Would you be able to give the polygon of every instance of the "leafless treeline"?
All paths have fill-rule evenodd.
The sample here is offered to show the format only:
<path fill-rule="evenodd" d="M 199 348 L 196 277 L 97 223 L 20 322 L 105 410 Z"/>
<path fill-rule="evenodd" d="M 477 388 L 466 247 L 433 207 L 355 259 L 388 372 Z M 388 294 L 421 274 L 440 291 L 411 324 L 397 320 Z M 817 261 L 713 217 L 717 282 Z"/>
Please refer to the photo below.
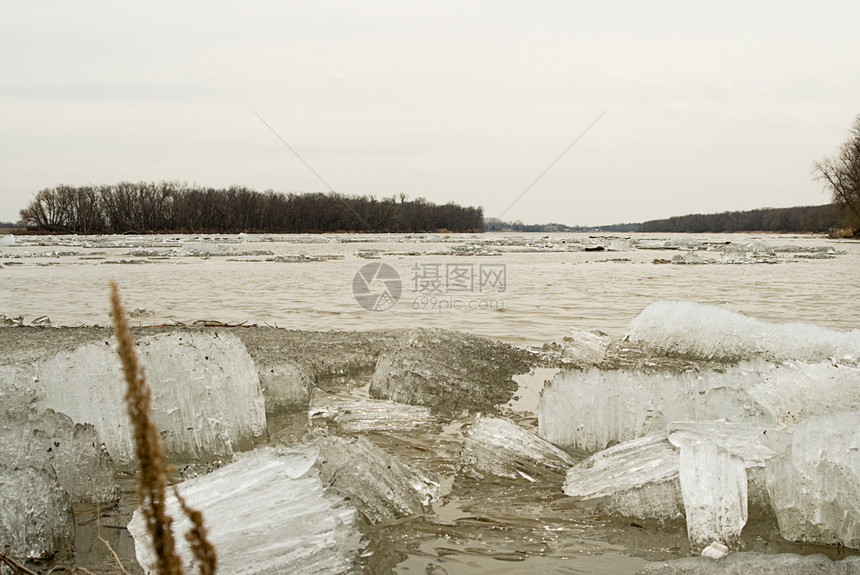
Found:
<path fill-rule="evenodd" d="M 460 206 L 452 203 L 437 205 L 420 198 L 410 201 L 404 194 L 380 199 L 370 196 L 347 196 L 335 193 L 286 194 L 272 191 L 258 192 L 238 185 L 225 189 L 203 188 L 179 182 L 121 182 L 113 185 L 75 187 L 63 185 L 41 190 L 27 207 L 20 211 L 21 221 L 29 227 L 51 232 L 91 234 L 138 232 L 240 232 L 307 233 L 349 231 L 375 232 L 458 231 L 481 231 L 483 223 L 483 208 Z"/>
<path fill-rule="evenodd" d="M 839 207 L 830 204 L 819 206 L 780 208 L 768 208 L 746 211 L 739 211 L 710 214 L 694 214 L 644 222 L 638 225 L 638 232 L 663 232 L 708 233 L 757 231 L 782 232 L 826 232 L 841 225 L 842 217 Z"/>

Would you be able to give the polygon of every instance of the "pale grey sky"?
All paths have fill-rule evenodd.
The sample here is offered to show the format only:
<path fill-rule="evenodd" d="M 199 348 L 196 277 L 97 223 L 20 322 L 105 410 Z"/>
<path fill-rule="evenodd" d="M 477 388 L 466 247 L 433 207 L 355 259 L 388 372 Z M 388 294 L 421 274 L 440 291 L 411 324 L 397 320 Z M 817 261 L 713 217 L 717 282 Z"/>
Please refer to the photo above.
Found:
<path fill-rule="evenodd" d="M 644 220 L 687 213 L 826 203 L 830 199 L 810 177 L 812 162 L 834 152 L 860 109 L 860 1 L 815 2 L 565 1 L 424 2 L 393 0 L 358 2 L 320 0 L 235 3 L 152 2 L 131 4 L 108 1 L 3 3 L 0 15 L 0 221 L 14 220 L 35 191 L 62 183 L 74 185 L 168 179 L 219 187 L 239 184 L 260 190 L 329 191 L 253 114 L 256 110 L 338 193 L 385 196 L 399 193 L 484 207 L 486 216 L 497 216 L 605 109 L 606 114 L 503 218 L 588 225 Z"/>

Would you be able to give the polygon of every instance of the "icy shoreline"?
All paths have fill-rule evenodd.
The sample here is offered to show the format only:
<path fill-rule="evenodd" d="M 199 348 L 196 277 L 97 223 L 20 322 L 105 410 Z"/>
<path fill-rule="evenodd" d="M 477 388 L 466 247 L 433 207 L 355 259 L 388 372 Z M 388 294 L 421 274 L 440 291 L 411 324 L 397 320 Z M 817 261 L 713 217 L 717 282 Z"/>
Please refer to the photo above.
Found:
<path fill-rule="evenodd" d="M 570 541 L 623 528 L 628 555 L 662 561 L 697 552 L 715 540 L 735 551 L 796 550 L 786 540 L 851 549 L 860 549 L 860 498 L 858 494 L 858 355 L 852 333 L 823 330 L 803 350 L 805 324 L 770 324 L 718 308 L 683 302 L 660 302 L 633 321 L 634 335 L 623 341 L 574 329 L 569 337 L 541 349 L 525 350 L 479 337 L 439 330 L 348 332 L 305 332 L 252 327 L 138 328 L 134 332 L 154 388 L 154 412 L 171 458 L 189 470 L 204 495 L 211 480 L 240 486 L 254 470 L 206 474 L 210 468 L 251 459 L 264 444 L 302 450 L 314 473 L 296 472 L 307 485 L 320 485 L 334 510 L 333 547 L 322 547 L 315 561 L 376 573 L 417 555 L 401 542 L 414 537 L 415 546 L 453 528 L 458 537 L 483 537 L 480 526 L 467 523 L 471 513 L 522 535 L 495 544 L 498 557 L 526 547 L 532 523 L 544 522 L 543 549 L 524 552 L 519 561 L 560 561 Z M 109 460 L 99 460 L 100 469 L 132 469 L 133 461 L 125 447 L 118 378 L 109 329 L 0 327 L 0 409 L 34 411 L 15 420 L 52 437 L 63 431 L 64 458 L 94 444 L 97 431 Z M 10 431 L 9 445 L 20 445 L 15 465 L 43 473 L 47 490 L 70 489 L 67 469 L 40 455 Z M 538 367 L 559 368 L 534 413 L 514 411 L 515 395 L 534 392 L 516 384 L 512 377 Z M 605 524 L 576 536 L 560 526 L 594 511 L 608 516 Z M 23 550 L 21 558 L 59 553 L 70 544 L 67 535 Z M 44 533 L 68 531 L 68 502 L 57 499 L 56 526 L 45 511 Z M 810 362 L 781 360 L 778 336 L 795 329 L 791 352 Z M 662 537 L 679 530 L 689 541 L 672 553 L 657 552 Z M 767 350 L 747 346 L 739 351 L 735 333 L 761 333 Z M 103 495 L 80 489 L 76 497 L 91 501 L 113 499 L 114 482 Z M 696 324 L 695 314 L 718 325 L 705 334 Z M 727 349 L 734 344 L 731 360 L 716 360 L 712 349 Z M 253 493 L 236 494 L 244 507 L 256 506 Z M 221 514 L 229 515 L 229 501 L 213 503 Z M 676 328 L 677 316 L 695 325 L 686 330 Z M 658 530 L 629 526 L 657 520 Z M 48 423 L 68 415 L 72 422 Z M 233 541 L 229 528 L 221 537 Z"/>

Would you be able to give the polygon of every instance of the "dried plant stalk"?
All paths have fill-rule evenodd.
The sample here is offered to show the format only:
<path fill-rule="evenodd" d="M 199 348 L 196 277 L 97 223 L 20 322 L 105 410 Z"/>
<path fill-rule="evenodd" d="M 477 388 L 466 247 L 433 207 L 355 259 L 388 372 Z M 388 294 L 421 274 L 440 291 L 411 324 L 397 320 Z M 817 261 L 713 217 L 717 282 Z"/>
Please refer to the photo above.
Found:
<path fill-rule="evenodd" d="M 160 575 L 183 575 L 182 562 L 177 553 L 172 528 L 173 519 L 166 513 L 167 466 L 158 429 L 150 418 L 151 408 L 151 391 L 146 382 L 144 368 L 139 363 L 118 288 L 116 282 L 111 282 L 111 299 L 114 327 L 127 388 L 125 398 L 128 413 L 132 423 L 136 454 L 139 464 L 138 492 L 141 508 L 156 556 L 156 572 Z M 213 575 L 216 567 L 215 549 L 206 538 L 206 531 L 199 512 L 190 508 L 180 499 L 181 506 L 195 527 L 186 535 L 199 562 L 201 575 Z"/>

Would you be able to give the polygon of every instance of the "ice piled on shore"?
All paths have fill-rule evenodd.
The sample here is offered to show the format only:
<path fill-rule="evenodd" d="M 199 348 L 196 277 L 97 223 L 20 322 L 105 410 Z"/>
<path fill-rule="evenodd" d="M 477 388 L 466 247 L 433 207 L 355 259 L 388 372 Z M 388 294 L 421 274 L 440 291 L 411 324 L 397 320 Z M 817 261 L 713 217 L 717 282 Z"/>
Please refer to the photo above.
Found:
<path fill-rule="evenodd" d="M 340 498 L 326 493 L 314 465 L 318 455 L 316 448 L 305 447 L 284 450 L 266 449 L 246 455 L 234 463 L 210 473 L 179 484 L 179 491 L 190 506 L 202 512 L 208 531 L 208 537 L 218 552 L 218 573 L 222 575 L 291 573 L 296 575 L 331 573 L 357 573 L 360 536 L 354 527 L 355 511 Z M 154 573 L 155 560 L 142 514 L 137 510 L 127 528 L 135 540 L 135 549 L 138 561 L 147 574 Z M 168 493 L 167 512 L 174 518 L 173 529 L 185 572 L 191 573 L 195 570 L 188 544 L 183 535 L 190 526 L 173 494 Z"/>
<path fill-rule="evenodd" d="M 17 467 L 30 466 L 39 468 L 48 467 L 55 472 L 60 485 L 70 496 L 72 502 L 85 502 L 107 504 L 116 502 L 120 496 L 114 465 L 92 424 L 75 424 L 67 415 L 48 410 L 40 413 L 26 406 L 8 410 L 0 408 L 0 461 Z"/>
<path fill-rule="evenodd" d="M 667 428 L 670 421 L 705 420 L 751 421 L 766 425 L 793 426 L 804 417 L 828 412 L 835 405 L 860 409 L 860 395 L 856 383 L 860 377 L 860 368 L 826 362 L 807 364 L 799 362 L 772 363 L 759 359 L 720 369 L 705 369 L 680 373 L 659 371 L 590 369 L 561 371 L 543 390 L 539 407 L 540 434 L 546 439 L 560 446 L 594 452 L 607 447 L 610 443 L 625 441 Z"/>
<path fill-rule="evenodd" d="M 321 435 L 312 442 L 320 451 L 318 462 L 320 477 L 324 485 L 347 498 L 372 525 L 424 513 L 425 507 L 440 497 L 440 482 L 435 475 L 391 456 L 362 436 L 347 438 Z"/>
<path fill-rule="evenodd" d="M 576 462 L 571 456 L 540 437 L 505 419 L 487 415 L 475 417 L 459 457 L 459 468 L 475 478 L 481 479 L 490 475 L 516 479 L 523 478 L 532 482 L 551 476 L 564 474 Z"/>
<path fill-rule="evenodd" d="M 0 538 L 1 552 L 19 561 L 30 559 L 47 559 L 57 553 L 73 548 L 75 527 L 72 509 L 68 493 L 61 487 L 52 467 L 10 466 L 5 460 L 0 466 Z"/>
<path fill-rule="evenodd" d="M 860 360 L 860 329 L 844 332 L 806 323 L 796 322 L 779 324 L 767 322 L 732 311 L 720 306 L 684 301 L 659 300 L 649 305 L 629 324 L 629 340 L 651 351 L 670 355 L 726 361 L 736 361 L 760 357 L 773 361 L 793 360 L 813 363 L 831 359 L 853 364 Z"/>
<path fill-rule="evenodd" d="M 8 234 L 0 237 L 0 247 L 10 247 L 16 245 L 16 240 L 15 236 L 11 234 Z"/>
<path fill-rule="evenodd" d="M 207 459 L 226 456 L 253 447 L 254 440 L 264 435 L 266 428 L 264 402 L 255 365 L 241 341 L 227 331 L 207 333 L 177 331 L 139 339 L 137 347 L 152 393 L 153 418 L 160 430 L 166 453 L 173 459 Z M 93 423 L 117 465 L 127 466 L 132 463 L 134 452 L 132 434 L 123 399 L 125 384 L 113 345 L 103 342 L 83 345 L 68 353 L 60 353 L 39 365 L 39 406 L 64 412 L 77 423 Z"/>
<path fill-rule="evenodd" d="M 757 377 L 755 372 L 747 373 L 740 369 L 721 373 L 712 371 L 676 373 L 646 372 L 631 370 L 604 371 L 596 368 L 581 371 L 571 370 L 562 371 L 544 387 L 539 404 L 540 436 L 561 447 L 582 450 L 591 453 L 604 449 L 613 443 L 626 441 L 668 429 L 669 422 L 676 420 L 711 420 L 724 418 L 732 420 L 767 419 L 768 415 L 738 383 Z"/>
<path fill-rule="evenodd" d="M 855 409 L 806 418 L 794 428 L 790 444 L 778 457 L 769 461 L 766 470 L 769 492 L 782 536 L 788 540 L 843 545 L 856 549 L 860 548 L 860 413 Z"/>

